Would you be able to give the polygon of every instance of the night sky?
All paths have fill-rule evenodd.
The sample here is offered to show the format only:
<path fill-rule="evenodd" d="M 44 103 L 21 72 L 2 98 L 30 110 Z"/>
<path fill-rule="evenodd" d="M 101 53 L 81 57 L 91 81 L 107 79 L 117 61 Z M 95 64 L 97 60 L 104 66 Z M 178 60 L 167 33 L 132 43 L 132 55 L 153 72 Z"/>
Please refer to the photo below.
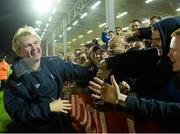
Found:
<path fill-rule="evenodd" d="M 13 36 L 18 28 L 27 25 L 33 26 L 35 19 L 35 14 L 32 10 L 32 4 L 31 4 L 33 0 L 1 0 L 0 3 L 0 24 L 0 56 L 5 55 L 11 55 L 12 53 L 11 47 L 11 43 Z"/>

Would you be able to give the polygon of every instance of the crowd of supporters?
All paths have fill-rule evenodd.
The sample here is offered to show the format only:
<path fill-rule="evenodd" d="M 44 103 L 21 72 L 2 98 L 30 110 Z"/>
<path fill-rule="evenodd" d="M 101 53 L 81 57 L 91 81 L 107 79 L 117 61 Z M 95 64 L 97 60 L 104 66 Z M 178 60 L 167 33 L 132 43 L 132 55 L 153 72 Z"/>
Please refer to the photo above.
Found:
<path fill-rule="evenodd" d="M 57 130 L 57 132 L 94 132 L 98 133 L 115 132 L 135 133 L 136 132 L 179 132 L 179 119 L 180 115 L 179 106 L 179 95 L 179 73 L 180 69 L 178 56 L 174 56 L 172 51 L 176 51 L 175 45 L 180 45 L 180 36 L 179 32 L 180 28 L 180 18 L 176 17 L 162 18 L 158 16 L 154 16 L 150 18 L 150 25 L 147 27 L 142 27 L 140 21 L 136 19 L 131 21 L 131 31 L 125 31 L 118 25 L 115 31 L 108 31 L 108 27 L 105 27 L 101 34 L 101 44 L 97 39 L 92 39 L 92 42 L 84 45 L 84 49 L 76 48 L 73 52 L 65 55 L 61 51 L 58 56 L 49 58 L 41 58 L 41 51 L 39 38 L 32 43 L 32 52 L 28 55 L 27 45 L 26 43 L 35 37 L 28 33 L 24 38 L 19 38 L 18 33 L 14 38 L 13 49 L 21 59 L 14 67 L 14 72 L 11 76 L 6 84 L 4 97 L 5 103 L 5 108 L 13 120 L 17 123 L 31 125 L 35 132 L 49 132 L 52 130 Z M 31 61 L 33 63 L 38 60 L 38 67 L 26 68 L 26 63 L 29 67 L 30 62 L 23 60 L 30 55 L 36 59 Z M 69 120 L 74 130 L 64 131 L 59 129 L 56 123 L 65 124 L 60 127 L 65 127 Z M 36 92 L 31 89 L 31 87 L 38 89 L 38 81 L 41 85 L 43 83 L 45 87 L 40 86 L 40 90 Z M 63 114 L 53 114 L 56 113 L 66 113 L 69 111 L 68 121 L 65 119 Z M 17 40 L 23 40 L 26 47 L 19 46 Z M 44 69 L 46 73 L 51 73 L 48 75 L 41 75 L 41 71 Z M 23 65 L 23 70 L 17 69 Z M 59 105 L 62 106 L 62 109 L 56 107 Z M 20 87 L 26 91 L 21 92 Z M 26 77 L 27 69 L 30 70 Z M 64 90 L 57 91 L 60 87 Z M 19 109 L 15 106 L 19 103 Z M 56 86 L 50 81 L 58 84 Z M 53 119 L 57 117 L 60 120 Z M 23 83 L 22 79 L 27 82 Z M 62 98 L 61 102 L 58 97 Z M 36 124 L 32 123 L 37 120 Z M 14 93 L 11 89 L 15 89 Z M 49 118 L 52 122 L 48 122 Z M 86 83 L 91 80 L 89 84 Z M 40 73 L 36 74 L 39 70 Z M 35 82 L 35 88 L 33 85 Z M 55 87 L 56 91 L 53 90 Z M 51 125 L 56 124 L 56 126 Z"/>

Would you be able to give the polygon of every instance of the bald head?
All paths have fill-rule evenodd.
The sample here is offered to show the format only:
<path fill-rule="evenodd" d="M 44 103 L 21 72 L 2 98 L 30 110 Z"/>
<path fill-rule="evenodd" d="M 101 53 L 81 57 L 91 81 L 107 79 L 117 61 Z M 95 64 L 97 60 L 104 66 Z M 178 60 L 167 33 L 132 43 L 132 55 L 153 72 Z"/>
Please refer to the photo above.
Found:
<path fill-rule="evenodd" d="M 125 42 L 123 38 L 121 37 L 123 36 L 115 36 L 109 41 L 108 46 L 108 53 L 112 56 L 113 55 L 120 54 L 125 52 L 125 46 L 127 42 Z"/>

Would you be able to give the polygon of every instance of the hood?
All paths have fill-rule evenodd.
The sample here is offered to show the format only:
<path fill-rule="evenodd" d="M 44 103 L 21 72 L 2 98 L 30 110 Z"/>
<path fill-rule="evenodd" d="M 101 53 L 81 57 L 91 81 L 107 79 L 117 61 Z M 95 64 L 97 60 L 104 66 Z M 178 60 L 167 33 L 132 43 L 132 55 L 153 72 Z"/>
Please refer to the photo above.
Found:
<path fill-rule="evenodd" d="M 11 68 L 16 76 L 16 77 L 20 77 L 20 76 L 25 74 L 28 73 L 36 71 L 38 71 L 41 69 L 39 68 L 38 70 L 34 70 L 34 68 L 32 67 L 35 61 L 34 59 L 30 58 L 25 58 L 21 59 L 16 62 L 14 62 Z"/>
<path fill-rule="evenodd" d="M 180 17 L 174 17 L 170 18 L 167 18 L 162 20 L 158 22 L 153 25 L 153 28 L 157 29 L 160 33 L 160 34 L 162 41 L 162 57 L 163 59 L 166 58 L 169 51 L 170 43 L 171 39 L 171 35 L 176 29 L 180 28 Z"/>

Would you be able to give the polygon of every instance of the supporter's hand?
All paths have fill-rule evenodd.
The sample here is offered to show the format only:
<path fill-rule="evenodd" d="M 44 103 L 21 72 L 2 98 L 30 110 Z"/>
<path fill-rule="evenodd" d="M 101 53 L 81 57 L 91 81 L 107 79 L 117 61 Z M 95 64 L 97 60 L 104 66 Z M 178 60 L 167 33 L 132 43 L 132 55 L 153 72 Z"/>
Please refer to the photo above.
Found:
<path fill-rule="evenodd" d="M 51 113 L 52 112 L 57 112 L 68 113 L 69 110 L 71 110 L 71 106 L 72 106 L 70 102 L 68 101 L 70 100 L 63 100 L 60 99 L 52 101 L 49 105 Z"/>
<path fill-rule="evenodd" d="M 124 81 L 123 81 L 119 83 L 120 92 L 124 94 L 125 94 L 129 93 L 127 92 L 130 91 L 130 86 Z"/>
<path fill-rule="evenodd" d="M 125 102 L 127 96 L 120 93 L 119 87 L 115 80 L 114 76 L 111 76 L 111 81 L 112 85 L 110 85 L 106 83 L 103 82 L 103 81 L 96 77 L 94 79 L 95 82 L 91 81 L 88 83 L 90 84 L 89 88 L 96 93 L 98 94 L 92 94 L 93 97 L 97 99 L 101 99 L 105 101 L 110 103 L 115 104 L 119 103 L 119 101 Z"/>
<path fill-rule="evenodd" d="M 104 60 L 100 62 L 99 69 L 97 73 L 97 77 L 103 80 L 104 80 L 108 79 L 109 75 L 110 75 L 111 71 L 110 69 L 107 69 L 107 65 L 105 60 Z"/>

